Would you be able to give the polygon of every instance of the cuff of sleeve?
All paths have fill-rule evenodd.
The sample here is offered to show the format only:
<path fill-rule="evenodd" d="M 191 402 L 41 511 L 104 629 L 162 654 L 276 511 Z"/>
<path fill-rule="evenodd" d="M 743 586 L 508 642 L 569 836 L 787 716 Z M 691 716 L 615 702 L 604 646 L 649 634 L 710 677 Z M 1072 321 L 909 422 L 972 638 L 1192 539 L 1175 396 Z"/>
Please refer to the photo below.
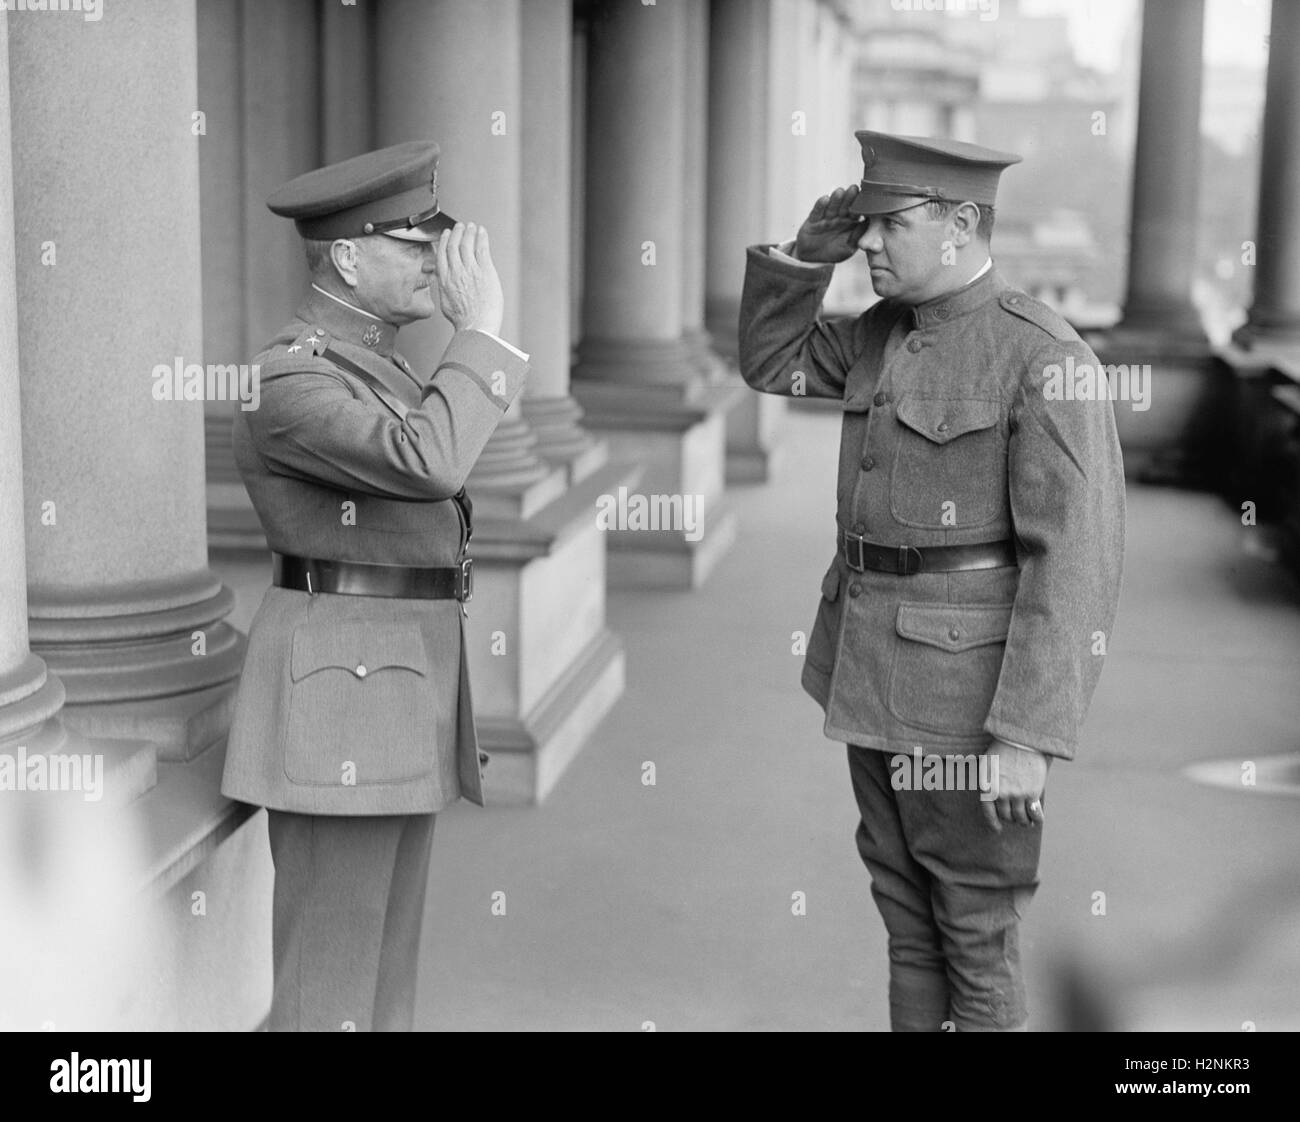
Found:
<path fill-rule="evenodd" d="M 486 332 L 474 329 L 455 333 L 438 365 L 438 371 L 454 369 L 474 382 L 487 397 L 504 412 L 522 389 L 529 366 L 528 362 L 519 357 L 520 352 Z"/>
<path fill-rule="evenodd" d="M 769 247 L 769 255 L 774 259 L 806 269 L 814 269 L 822 267 L 819 263 L 801 261 L 794 256 L 795 241 L 792 239 L 777 246 Z"/>
<path fill-rule="evenodd" d="M 1020 748 L 1025 748 L 1037 751 L 1044 755 L 1070 760 L 1075 756 L 1076 744 L 1059 738 L 1037 734 L 1029 730 L 1006 724 L 990 716 L 985 723 L 985 732 L 999 740 Z"/>
<path fill-rule="evenodd" d="M 510 351 L 519 358 L 527 363 L 530 359 L 530 355 L 520 350 L 498 336 L 482 329 L 474 329 L 485 335 Z"/>
<path fill-rule="evenodd" d="M 750 263 L 769 272 L 806 283 L 821 284 L 828 284 L 833 275 L 834 266 L 826 263 L 815 263 L 799 261 L 780 252 L 777 247 L 769 245 L 750 246 L 746 254 Z"/>

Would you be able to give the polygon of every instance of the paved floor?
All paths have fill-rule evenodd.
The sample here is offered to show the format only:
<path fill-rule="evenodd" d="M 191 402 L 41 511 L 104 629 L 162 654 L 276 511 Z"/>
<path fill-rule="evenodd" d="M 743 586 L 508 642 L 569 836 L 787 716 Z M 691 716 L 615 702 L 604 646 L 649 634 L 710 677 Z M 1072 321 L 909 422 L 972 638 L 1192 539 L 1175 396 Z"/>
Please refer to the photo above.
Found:
<path fill-rule="evenodd" d="M 800 690 L 790 633 L 811 628 L 832 527 L 837 416 L 794 414 L 774 483 L 733 493 L 742 526 L 738 543 L 703 588 L 693 593 L 616 593 L 608 615 L 627 646 L 628 692 L 542 808 L 482 810 L 462 804 L 439 819 L 428 905 L 417 1027 L 432 1029 L 735 1030 L 879 1030 L 887 1028 L 885 938 L 851 839 L 856 824 L 843 747 L 822 738 L 819 710 Z M 1230 509 L 1209 496 L 1132 488 L 1124 602 L 1078 761 L 1053 768 L 1041 887 L 1023 930 L 1036 1029 L 1061 1027 L 1067 1014 L 1116 1028 L 1300 1029 L 1300 800 L 1204 785 L 1182 774 L 1192 761 L 1259 758 L 1300 750 L 1300 595 L 1263 555 L 1261 530 L 1243 528 Z M 794 893 L 806 898 L 806 915 L 793 915 Z M 1105 893 L 1105 915 L 1093 915 L 1098 892 Z M 655 785 L 641 782 L 647 764 L 654 764 Z"/>

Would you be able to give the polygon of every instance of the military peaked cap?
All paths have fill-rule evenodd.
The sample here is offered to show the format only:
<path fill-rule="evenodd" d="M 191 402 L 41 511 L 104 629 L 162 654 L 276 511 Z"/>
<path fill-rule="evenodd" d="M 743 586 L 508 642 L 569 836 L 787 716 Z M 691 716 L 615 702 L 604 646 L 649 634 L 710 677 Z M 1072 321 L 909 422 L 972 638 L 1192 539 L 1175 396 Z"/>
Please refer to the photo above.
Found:
<path fill-rule="evenodd" d="M 1021 161 L 1021 156 L 955 140 L 894 135 L 872 131 L 859 131 L 854 134 L 861 145 L 864 171 L 858 194 L 849 208 L 852 212 L 865 215 L 889 213 L 910 207 L 929 199 L 990 205 L 994 203 L 1000 174 L 1008 166 Z"/>
<path fill-rule="evenodd" d="M 303 174 L 277 188 L 267 200 L 268 208 L 278 215 L 293 219 L 299 233 L 305 238 L 329 240 L 381 233 L 411 241 L 435 241 L 443 229 L 452 227 L 456 220 L 441 212 L 437 204 L 438 145 L 430 141 L 413 141 L 377 150 Z"/>

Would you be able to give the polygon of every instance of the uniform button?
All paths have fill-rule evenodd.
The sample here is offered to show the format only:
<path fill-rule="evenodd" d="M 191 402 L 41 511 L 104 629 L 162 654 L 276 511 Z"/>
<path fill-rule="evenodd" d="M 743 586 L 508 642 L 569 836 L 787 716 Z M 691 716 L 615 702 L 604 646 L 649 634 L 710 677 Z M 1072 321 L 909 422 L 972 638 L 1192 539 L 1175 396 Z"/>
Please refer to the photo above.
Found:
<path fill-rule="evenodd" d="M 941 421 L 936 427 L 938 432 L 945 433 L 949 430 L 949 424 L 945 421 Z"/>
<path fill-rule="evenodd" d="M 366 666 L 359 663 L 355 669 L 356 676 L 363 679 L 368 673 Z"/>
<path fill-rule="evenodd" d="M 1014 305 L 1019 303 L 1019 296 L 1015 295 L 1007 296 L 1007 304 Z"/>
<path fill-rule="evenodd" d="M 864 534 L 866 530 L 865 522 L 859 522 L 854 525 L 854 533 L 860 535 Z"/>
<path fill-rule="evenodd" d="M 849 586 L 849 593 L 851 597 L 856 598 L 862 593 L 862 587 L 860 583 L 854 582 Z"/>
<path fill-rule="evenodd" d="M 946 305 L 940 305 L 934 309 L 934 314 L 936 318 L 943 321 L 950 317 L 950 308 Z"/>
<path fill-rule="evenodd" d="M 951 641 L 955 642 L 960 639 L 961 634 L 958 627 L 954 626 L 948 631 L 948 636 Z"/>
<path fill-rule="evenodd" d="M 889 399 L 887 395 L 882 392 L 879 392 L 874 395 L 873 404 L 878 407 L 887 403 Z"/>
<path fill-rule="evenodd" d="M 861 463 L 862 471 L 869 471 L 873 469 L 875 465 L 875 462 L 873 458 L 869 456 L 863 456 Z"/>
<path fill-rule="evenodd" d="M 922 344 L 920 340 L 916 338 L 911 338 L 907 344 L 907 349 L 912 353 L 916 353 L 920 351 Z"/>

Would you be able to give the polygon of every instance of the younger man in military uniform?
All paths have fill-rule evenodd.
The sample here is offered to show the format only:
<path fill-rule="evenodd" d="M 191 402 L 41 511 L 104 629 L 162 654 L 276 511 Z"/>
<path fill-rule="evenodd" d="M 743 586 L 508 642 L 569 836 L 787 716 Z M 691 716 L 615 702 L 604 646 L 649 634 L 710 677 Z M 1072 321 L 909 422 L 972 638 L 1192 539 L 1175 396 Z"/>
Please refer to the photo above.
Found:
<path fill-rule="evenodd" d="M 411 1029 L 420 932 L 435 814 L 462 796 L 482 805 L 482 784 L 464 652 L 463 605 L 471 594 L 472 570 L 465 553 L 471 530 L 465 478 L 525 379 L 528 357 L 499 339 L 504 301 L 484 228 L 457 223 L 439 211 L 436 196 L 438 146 L 412 141 L 299 176 L 271 195 L 270 209 L 293 220 L 305 240 L 314 282 L 292 322 L 255 358 L 261 369 L 260 408 L 236 415 L 235 457 L 273 554 L 273 581 L 254 619 L 230 737 L 222 790 L 227 796 L 268 808 L 274 879 L 272 1030 Z M 439 306 L 456 331 L 435 371 L 417 371 L 394 349 L 399 326 L 433 315 Z"/>
<path fill-rule="evenodd" d="M 1123 467 L 1109 400 L 1062 400 L 1045 390 L 1052 367 L 1098 361 L 1063 318 L 1002 280 L 988 254 L 1000 172 L 1019 157 L 963 143 L 862 131 L 863 181 L 818 200 L 793 243 L 749 248 L 740 321 L 740 363 L 746 382 L 764 392 L 840 399 L 843 410 L 834 559 L 827 571 L 801 682 L 825 710 L 825 735 L 845 742 L 861 819 L 856 839 L 889 940 L 891 1025 L 897 1031 L 1025 1029 L 1027 1009 L 1018 948 L 1018 922 L 1036 887 L 1048 763 L 1073 757 L 1117 607 L 1124 532 Z M 982 800 L 980 789 L 915 790 L 901 767 L 915 751 L 950 755 L 985 753 L 997 764 L 997 802 Z M 880 301 L 857 317 L 823 320 L 818 312 L 835 263 L 863 251 Z"/>

